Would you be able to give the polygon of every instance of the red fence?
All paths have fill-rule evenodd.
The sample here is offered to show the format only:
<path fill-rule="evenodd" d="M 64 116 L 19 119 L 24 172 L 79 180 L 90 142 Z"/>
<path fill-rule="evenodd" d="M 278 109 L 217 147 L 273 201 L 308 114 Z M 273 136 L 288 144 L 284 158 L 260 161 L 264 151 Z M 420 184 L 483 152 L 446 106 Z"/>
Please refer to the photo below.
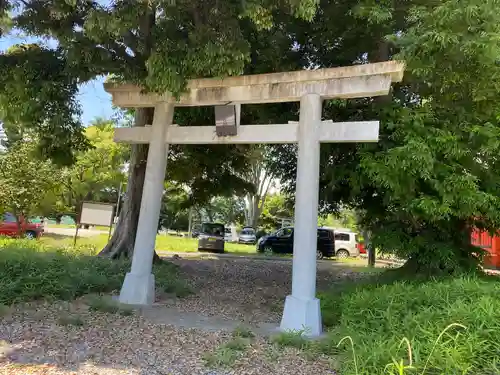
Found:
<path fill-rule="evenodd" d="M 484 266 L 488 268 L 500 268 L 500 235 L 492 236 L 487 232 L 483 232 L 478 230 L 474 230 L 471 235 L 471 243 L 476 246 L 482 248 L 488 252 L 488 256 L 485 256 L 484 262 Z"/>

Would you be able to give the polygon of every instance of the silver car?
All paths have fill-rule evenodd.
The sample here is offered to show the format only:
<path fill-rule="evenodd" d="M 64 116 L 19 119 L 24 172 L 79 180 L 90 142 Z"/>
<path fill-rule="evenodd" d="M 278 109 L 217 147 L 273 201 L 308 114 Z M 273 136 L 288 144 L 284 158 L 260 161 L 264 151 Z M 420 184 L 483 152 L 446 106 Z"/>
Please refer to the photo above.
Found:
<path fill-rule="evenodd" d="M 360 253 L 357 238 L 357 233 L 349 231 L 339 230 L 334 230 L 334 235 L 335 253 L 337 258 L 359 257 Z"/>
<path fill-rule="evenodd" d="M 238 243 L 245 244 L 252 244 L 252 245 L 256 244 L 256 233 L 254 229 L 249 227 L 244 227 L 246 228 L 243 228 L 238 237 Z"/>

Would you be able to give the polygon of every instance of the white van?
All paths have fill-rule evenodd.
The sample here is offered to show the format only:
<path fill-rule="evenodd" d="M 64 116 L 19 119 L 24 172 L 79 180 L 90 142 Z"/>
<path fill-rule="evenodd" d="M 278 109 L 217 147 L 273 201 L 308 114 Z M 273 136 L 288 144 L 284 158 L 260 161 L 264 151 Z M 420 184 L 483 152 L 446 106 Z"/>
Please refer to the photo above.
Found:
<path fill-rule="evenodd" d="M 342 230 L 334 229 L 335 253 L 337 258 L 359 257 L 360 253 L 357 238 L 358 234 L 348 230 Z"/>
<path fill-rule="evenodd" d="M 232 231 L 230 227 L 225 227 L 224 240 L 226 242 L 233 242 Z"/>
<path fill-rule="evenodd" d="M 358 235 L 349 229 L 326 227 L 321 228 L 332 230 L 334 233 L 335 256 L 338 258 L 359 257 L 360 253 L 358 245 Z"/>

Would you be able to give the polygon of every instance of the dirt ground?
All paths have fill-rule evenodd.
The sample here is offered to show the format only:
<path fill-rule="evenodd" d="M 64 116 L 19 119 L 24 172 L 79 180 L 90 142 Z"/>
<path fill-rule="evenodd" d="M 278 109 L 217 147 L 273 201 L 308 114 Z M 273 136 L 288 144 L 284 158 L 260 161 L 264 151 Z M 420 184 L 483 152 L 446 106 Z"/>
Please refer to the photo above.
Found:
<path fill-rule="evenodd" d="M 154 307 L 161 313 L 154 316 L 139 311 L 127 316 L 90 311 L 85 298 L 73 302 L 33 303 L 15 306 L 14 310 L 0 319 L 0 374 L 77 374 L 82 375 L 95 374 L 104 375 L 127 374 L 201 375 L 252 374 L 335 374 L 327 358 L 307 359 L 294 349 L 279 350 L 271 344 L 266 337 L 258 335 L 230 369 L 208 369 L 203 359 L 205 354 L 216 349 L 231 338 L 231 331 L 227 329 L 206 329 L 202 326 L 189 327 L 189 321 L 185 327 L 169 324 L 168 315 L 160 311 L 177 311 L 179 315 L 205 317 L 207 321 L 242 323 L 254 327 L 262 323 L 278 325 L 285 296 L 291 292 L 291 262 L 239 259 L 217 260 L 199 260 L 177 259 L 183 273 L 196 291 L 195 295 L 182 299 L 175 299 L 160 293 Z M 318 268 L 318 289 L 328 288 L 340 280 L 355 279 L 364 275 L 347 266 L 334 265 L 322 262 Z"/>

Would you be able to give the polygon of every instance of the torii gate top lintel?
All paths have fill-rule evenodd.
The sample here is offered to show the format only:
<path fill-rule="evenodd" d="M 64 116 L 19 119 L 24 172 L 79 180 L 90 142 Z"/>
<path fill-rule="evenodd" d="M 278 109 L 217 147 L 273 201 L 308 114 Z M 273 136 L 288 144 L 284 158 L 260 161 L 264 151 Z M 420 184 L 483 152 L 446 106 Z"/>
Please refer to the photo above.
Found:
<path fill-rule="evenodd" d="M 105 90 L 112 95 L 114 105 L 125 108 L 153 107 L 160 102 L 175 103 L 176 106 L 193 106 L 260 103 L 287 102 L 299 101 L 302 96 L 309 93 L 319 94 L 323 99 L 340 98 L 354 98 L 387 95 L 393 82 L 401 82 L 405 66 L 404 62 L 396 61 L 389 61 L 380 63 L 353 65 L 355 66 L 275 73 L 248 75 L 231 77 L 220 79 L 215 78 L 193 79 L 188 82 L 188 91 L 177 100 L 168 92 L 164 94 L 143 93 L 141 87 L 130 84 L 105 83 Z"/>

